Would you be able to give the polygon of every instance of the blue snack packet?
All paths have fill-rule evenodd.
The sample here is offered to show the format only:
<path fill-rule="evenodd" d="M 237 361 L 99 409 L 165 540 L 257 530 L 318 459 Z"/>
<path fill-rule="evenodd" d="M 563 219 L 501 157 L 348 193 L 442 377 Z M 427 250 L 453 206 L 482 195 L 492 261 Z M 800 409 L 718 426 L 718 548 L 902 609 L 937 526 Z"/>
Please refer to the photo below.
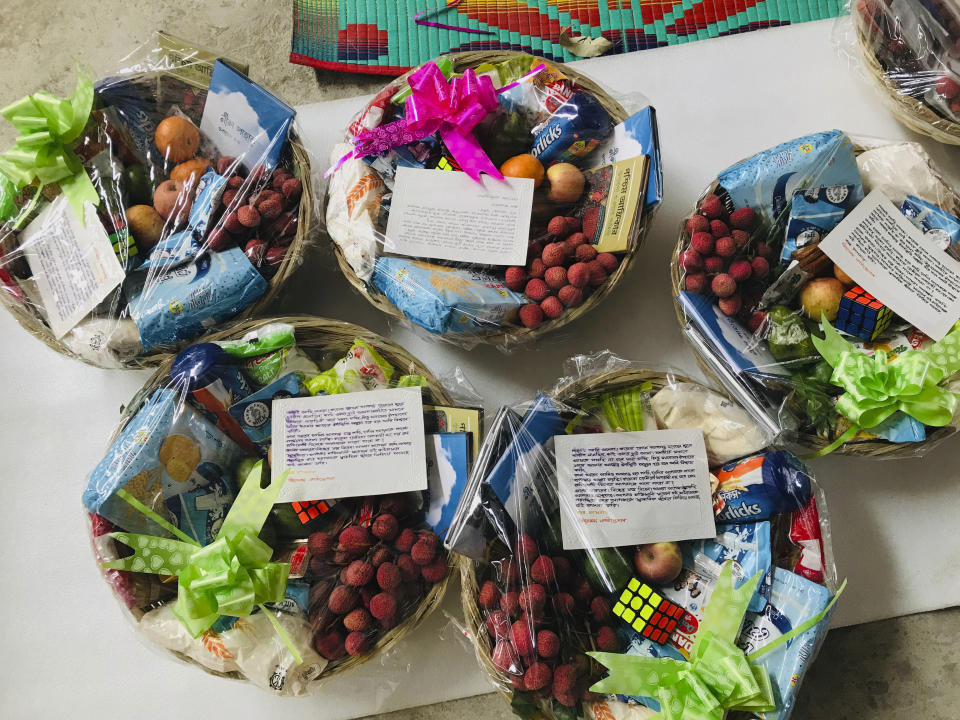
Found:
<path fill-rule="evenodd" d="M 837 129 L 797 138 L 761 152 L 721 172 L 718 176 L 719 184 L 735 208 L 752 207 L 768 222 L 774 226 L 780 221 L 795 191 L 810 186 L 827 186 L 842 185 L 854 187 L 849 205 L 855 206 L 863 197 L 863 190 L 851 140 L 846 134 Z"/>
<path fill-rule="evenodd" d="M 440 538 L 445 537 L 467 483 L 469 469 L 470 433 L 436 433 L 426 435 L 429 501 L 425 521 Z"/>
<path fill-rule="evenodd" d="M 591 160 L 598 165 L 610 164 L 623 160 L 644 155 L 650 157 L 649 176 L 645 200 L 645 208 L 649 209 L 658 206 L 662 200 L 663 194 L 662 168 L 658 129 L 655 107 L 647 106 L 614 127 L 612 135 L 596 150 L 596 155 Z"/>
<path fill-rule="evenodd" d="M 195 236 L 201 241 L 206 235 L 211 218 L 219 206 L 221 198 L 227 186 L 228 179 L 217 174 L 211 167 L 199 179 L 195 193 L 195 198 L 189 214 L 188 223 Z"/>
<path fill-rule="evenodd" d="M 769 520 L 752 523 L 717 525 L 717 538 L 691 541 L 681 544 L 685 568 L 695 568 L 703 575 L 714 578 L 719 576 L 721 565 L 728 560 L 733 561 L 734 574 L 738 587 L 751 578 L 759 571 L 763 571 L 764 575 L 748 606 L 751 611 L 758 612 L 764 608 L 770 593 L 772 557 L 771 550 L 771 528 Z"/>
<path fill-rule="evenodd" d="M 748 612 L 737 644 L 747 653 L 755 652 L 825 609 L 831 595 L 827 588 L 781 568 L 775 568 L 770 595 L 770 601 L 761 613 Z M 764 667 L 768 672 L 779 695 L 778 709 L 761 714 L 764 720 L 783 720 L 791 714 L 796 698 L 796 692 L 817 649 L 828 629 L 828 622 L 824 621 L 752 663 Z"/>
<path fill-rule="evenodd" d="M 793 252 L 802 247 L 817 244 L 842 221 L 854 191 L 853 185 L 838 185 L 828 187 L 821 186 L 794 191 L 786 232 L 786 238 L 782 248 L 780 258 L 781 262 L 788 262 Z"/>
<path fill-rule="evenodd" d="M 302 376 L 295 372 L 290 372 L 249 396 L 245 397 L 229 408 L 229 413 L 240 425 L 245 434 L 259 447 L 262 453 L 266 454 L 271 444 L 272 424 L 272 401 L 276 399 L 306 396 L 310 394 L 303 385 Z"/>
<path fill-rule="evenodd" d="M 267 290 L 267 282 L 250 262 L 241 248 L 231 248 L 225 251 L 205 253 L 186 263 L 157 275 L 143 270 L 127 275 L 127 289 L 130 316 L 136 323 L 144 350 L 189 339 L 234 316 L 258 299 Z"/>
<path fill-rule="evenodd" d="M 718 521 L 745 523 L 768 519 L 776 514 L 793 512 L 806 506 L 811 496 L 811 478 L 801 460 L 789 451 L 774 451 L 743 460 L 725 464 L 716 474 L 719 484 L 717 497 L 725 502 L 717 517 Z"/>
<path fill-rule="evenodd" d="M 83 505 L 127 531 L 165 536 L 167 532 L 115 494 L 122 488 L 202 544 L 212 542 L 235 496 L 232 474 L 244 454 L 236 444 L 189 404 L 180 402 L 178 393 L 168 387 L 156 391 L 124 429 L 91 474 L 83 496 Z"/>
<path fill-rule="evenodd" d="M 527 301 L 523 296 L 507 288 L 502 279 L 481 271 L 456 268 L 391 257 L 379 257 L 376 262 L 372 282 L 412 322 L 433 333 L 475 332 L 499 327 Z"/>
<path fill-rule="evenodd" d="M 195 257 L 200 250 L 201 244 L 192 231 L 188 229 L 165 236 L 151 249 L 137 270 L 144 270 L 151 267 L 159 267 L 161 270 L 179 265 Z"/>
<path fill-rule="evenodd" d="M 602 140 L 609 136 L 613 129 L 613 124 L 609 114 L 595 98 L 586 93 L 574 93 L 570 98 L 560 105 L 536 132 L 530 153 L 546 167 L 556 163 L 567 162 L 575 163 L 592 152 Z"/>
<path fill-rule="evenodd" d="M 947 212 L 941 208 L 917 197 L 907 196 L 901 207 L 901 212 L 905 216 L 926 235 L 930 236 L 941 248 L 955 257 L 960 258 L 960 219 Z"/>

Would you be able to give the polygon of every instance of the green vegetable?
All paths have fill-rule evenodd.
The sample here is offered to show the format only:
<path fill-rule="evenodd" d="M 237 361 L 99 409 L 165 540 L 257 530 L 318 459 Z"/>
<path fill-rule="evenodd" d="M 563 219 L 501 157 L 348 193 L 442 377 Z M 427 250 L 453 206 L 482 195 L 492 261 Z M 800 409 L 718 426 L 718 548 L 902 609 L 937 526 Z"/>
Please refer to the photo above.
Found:
<path fill-rule="evenodd" d="M 767 340 L 770 351 L 776 360 L 783 362 L 812 359 L 820 357 L 811 340 L 811 334 L 802 319 L 785 305 L 773 306 L 768 314 L 769 324 L 769 332 Z"/>
<path fill-rule="evenodd" d="M 634 568 L 620 550 L 616 548 L 598 548 L 585 551 L 585 573 L 588 581 L 597 592 L 615 593 L 626 585 L 634 573 Z"/>
<path fill-rule="evenodd" d="M 498 167 L 505 161 L 511 157 L 529 152 L 532 145 L 533 138 L 530 125 L 520 113 L 501 113 L 489 126 L 478 127 L 476 131 L 477 138 L 483 148 L 487 153 L 494 165 Z"/>
<path fill-rule="evenodd" d="M 152 205 L 153 199 L 153 187 L 145 166 L 137 164 L 126 167 L 122 173 L 121 184 L 126 200 L 126 205 L 130 206 L 139 204 Z"/>
<path fill-rule="evenodd" d="M 634 386 L 621 391 L 604 394 L 601 398 L 601 405 L 604 417 L 612 430 L 639 431 L 644 430 L 643 417 L 643 410 L 645 395 L 652 387 L 652 383 L 646 382 L 639 386 Z"/>

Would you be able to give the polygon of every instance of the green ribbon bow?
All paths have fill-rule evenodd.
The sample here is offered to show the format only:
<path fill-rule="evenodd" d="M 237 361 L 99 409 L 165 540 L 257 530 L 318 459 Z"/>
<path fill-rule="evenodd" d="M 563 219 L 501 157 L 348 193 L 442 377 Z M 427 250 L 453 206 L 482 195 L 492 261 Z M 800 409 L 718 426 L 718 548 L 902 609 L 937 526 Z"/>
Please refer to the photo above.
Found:
<path fill-rule="evenodd" d="M 83 132 L 92 109 L 94 96 L 93 81 L 89 76 L 78 71 L 76 90 L 70 98 L 62 99 L 45 92 L 40 92 L 26 96 L 2 109 L 0 113 L 15 127 L 19 134 L 13 148 L 0 155 L 0 173 L 18 190 L 37 181 L 41 187 L 57 182 L 81 223 L 85 223 L 84 202 L 99 204 L 99 197 L 79 158 L 75 155 L 72 148 Z"/>
<path fill-rule="evenodd" d="M 940 427 L 950 423 L 958 405 L 958 395 L 938 386 L 940 382 L 960 370 L 960 327 L 956 327 L 942 339 L 926 350 L 909 350 L 888 361 L 887 352 L 877 349 L 871 358 L 858 351 L 823 316 L 821 325 L 825 335 L 823 339 L 811 336 L 816 349 L 833 368 L 831 382 L 847 391 L 837 400 L 836 410 L 858 428 L 871 428 L 881 423 L 899 410 L 926 425 Z"/>
<path fill-rule="evenodd" d="M 643 657 L 612 653 L 594 652 L 587 653 L 610 670 L 610 674 L 590 687 L 593 692 L 658 698 L 662 708 L 657 717 L 667 720 L 721 720 L 727 709 L 761 712 L 776 710 L 776 703 L 769 675 L 764 667 L 751 664 L 753 660 L 773 650 L 818 624 L 828 613 L 842 591 L 842 587 L 823 611 L 749 656 L 735 645 L 750 600 L 763 575 L 760 571 L 737 590 L 734 586 L 732 564 L 729 560 L 723 566 L 711 598 L 703 610 L 703 616 L 688 662 L 665 658 Z"/>
<path fill-rule="evenodd" d="M 265 488 L 261 488 L 262 460 L 252 468 L 225 519 L 213 543 L 202 546 L 121 488 L 118 495 L 181 540 L 122 532 L 111 533 L 112 538 L 132 548 L 133 555 L 102 564 L 105 568 L 174 576 L 178 576 L 178 598 L 172 611 L 194 638 L 198 637 L 212 626 L 220 616 L 247 617 L 260 606 L 299 664 L 303 661 L 289 637 L 274 616 L 263 607 L 263 603 L 283 601 L 290 567 L 288 563 L 270 562 L 273 551 L 258 535 L 287 477 L 286 472 Z"/>

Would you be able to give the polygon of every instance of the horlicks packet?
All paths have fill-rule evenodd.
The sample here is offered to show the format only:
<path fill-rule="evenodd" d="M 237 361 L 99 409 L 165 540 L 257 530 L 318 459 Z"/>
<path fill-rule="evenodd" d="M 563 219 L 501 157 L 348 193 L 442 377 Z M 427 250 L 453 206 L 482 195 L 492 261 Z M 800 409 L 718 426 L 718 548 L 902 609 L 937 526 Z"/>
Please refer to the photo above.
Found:
<path fill-rule="evenodd" d="M 479 270 L 456 268 L 393 257 L 381 257 L 376 260 L 372 282 L 412 322 L 433 333 L 475 332 L 499 327 L 526 302 L 524 297 L 506 287 L 503 279 Z"/>
<path fill-rule="evenodd" d="M 734 208 L 752 207 L 769 223 L 775 225 L 781 220 L 795 191 L 810 187 L 849 186 L 853 188 L 848 205 L 855 206 L 864 196 L 851 139 L 840 130 L 830 130 L 791 140 L 759 153 L 721 172 L 718 176 L 721 197 L 725 192 Z"/>
<path fill-rule="evenodd" d="M 598 100 L 586 93 L 575 93 L 554 111 L 541 127 L 537 128 L 531 153 L 546 167 L 556 163 L 573 162 L 588 155 L 612 132 L 613 124 L 610 116 Z"/>
<path fill-rule="evenodd" d="M 769 519 L 776 514 L 793 512 L 805 506 L 811 498 L 811 479 L 801 460 L 789 451 L 774 451 L 736 462 L 727 463 L 716 474 L 719 483 L 718 496 L 723 502 L 723 508 L 717 515 L 717 521 L 745 523 Z"/>
<path fill-rule="evenodd" d="M 794 192 L 785 238 L 780 257 L 781 262 L 788 262 L 794 251 L 803 247 L 817 244 L 841 222 L 848 207 L 854 188 L 848 185 L 837 185 L 828 187 L 814 187 Z"/>
<path fill-rule="evenodd" d="M 947 212 L 939 207 L 919 198 L 912 196 L 907 196 L 901 207 L 901 212 L 906 217 L 927 236 L 933 240 L 941 249 L 946 250 L 956 257 L 960 257 L 960 219 Z"/>
<path fill-rule="evenodd" d="M 220 252 L 206 253 L 185 264 L 156 273 L 141 270 L 128 275 L 129 312 L 139 331 L 141 343 L 145 350 L 191 338 L 236 315 L 257 300 L 267 290 L 267 282 L 249 261 L 241 248 L 236 247 Z"/>
<path fill-rule="evenodd" d="M 829 603 L 830 593 L 827 588 L 781 568 L 775 568 L 769 602 L 761 613 L 748 612 L 737 644 L 748 654 L 762 648 L 824 610 Z M 757 659 L 755 664 L 764 667 L 770 675 L 779 696 L 778 709 L 758 714 L 764 720 L 784 720 L 791 714 L 796 698 L 796 692 L 827 630 L 828 622 L 824 621 L 791 640 L 784 645 Z"/>
<path fill-rule="evenodd" d="M 167 531 L 158 526 L 116 494 L 117 490 L 123 488 L 142 503 L 164 517 L 200 543 L 206 544 L 214 540 L 235 496 L 233 473 L 244 454 L 234 442 L 188 403 L 183 403 L 180 394 L 173 389 L 163 388 L 156 391 L 124 429 L 91 474 L 83 498 L 84 505 L 128 532 L 167 535 Z"/>
<path fill-rule="evenodd" d="M 295 372 L 290 372 L 267 386 L 244 398 L 229 408 L 229 412 L 253 443 L 257 445 L 265 455 L 271 445 L 272 422 L 272 402 L 276 399 L 296 397 L 302 397 L 308 394 L 303 385 L 302 376 Z"/>
<path fill-rule="evenodd" d="M 724 314 L 712 300 L 704 295 L 683 291 L 679 294 L 678 299 L 686 315 L 710 344 L 714 350 L 722 356 L 727 366 L 734 368 L 737 373 L 756 373 L 777 375 L 789 377 L 789 371 L 773 357 L 764 341 L 753 334 L 735 319 Z"/>
<path fill-rule="evenodd" d="M 694 540 L 681 545 L 685 567 L 694 568 L 699 575 L 714 579 L 718 577 L 723 563 L 728 560 L 733 561 L 733 572 L 738 587 L 753 577 L 760 570 L 764 575 L 748 606 L 751 611 L 758 612 L 766 605 L 770 590 L 770 570 L 772 565 L 771 542 L 771 528 L 769 520 L 750 523 L 717 525 L 718 534 L 715 539 Z"/>

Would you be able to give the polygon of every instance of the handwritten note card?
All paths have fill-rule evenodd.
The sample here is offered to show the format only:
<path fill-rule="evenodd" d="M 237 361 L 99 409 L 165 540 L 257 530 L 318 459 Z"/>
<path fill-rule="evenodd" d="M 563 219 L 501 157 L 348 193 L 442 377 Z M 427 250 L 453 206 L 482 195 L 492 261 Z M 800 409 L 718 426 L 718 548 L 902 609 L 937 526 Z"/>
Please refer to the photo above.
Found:
<path fill-rule="evenodd" d="M 273 472 L 278 475 L 289 469 L 290 474 L 276 502 L 305 501 L 422 490 L 427 488 L 425 445 L 421 393 L 419 388 L 393 389 L 273 400 L 272 437 Z"/>
<path fill-rule="evenodd" d="M 563 547 L 568 550 L 714 537 L 716 533 L 711 497 L 707 456 L 701 430 L 665 430 L 557 436 L 555 442 Z"/>
<path fill-rule="evenodd" d="M 398 167 L 387 227 L 385 250 L 403 255 L 489 265 L 525 265 L 534 187 L 533 180 L 525 178 L 506 178 L 501 181 L 482 174 L 482 184 L 461 172 Z"/>
<path fill-rule="evenodd" d="M 906 218 L 880 190 L 874 190 L 820 243 L 819 248 L 857 283 L 896 313 L 935 340 L 940 340 L 960 317 L 960 263 L 943 251 L 931 237 L 927 237 Z"/>

